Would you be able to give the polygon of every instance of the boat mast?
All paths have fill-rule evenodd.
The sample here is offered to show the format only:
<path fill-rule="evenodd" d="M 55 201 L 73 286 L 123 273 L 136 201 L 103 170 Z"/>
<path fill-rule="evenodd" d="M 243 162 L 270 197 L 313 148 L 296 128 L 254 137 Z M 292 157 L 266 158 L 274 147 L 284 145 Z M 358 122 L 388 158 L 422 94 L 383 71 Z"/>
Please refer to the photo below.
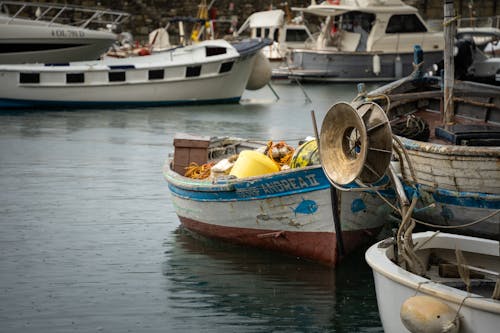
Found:
<path fill-rule="evenodd" d="M 454 38 L 456 34 L 456 18 L 454 10 L 454 4 L 453 0 L 445 0 L 444 7 L 444 35 L 445 39 L 444 58 L 444 107 L 443 122 L 445 126 L 453 124 L 454 120 L 454 105 L 453 100 L 454 78 L 454 56 L 453 52 L 454 48 Z"/>

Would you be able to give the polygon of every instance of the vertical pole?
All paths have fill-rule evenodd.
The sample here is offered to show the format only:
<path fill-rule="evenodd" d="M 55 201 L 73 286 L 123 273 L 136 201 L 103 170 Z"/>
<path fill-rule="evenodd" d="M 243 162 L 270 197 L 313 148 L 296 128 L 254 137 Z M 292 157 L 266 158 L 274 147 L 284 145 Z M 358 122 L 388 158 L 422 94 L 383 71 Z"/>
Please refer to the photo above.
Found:
<path fill-rule="evenodd" d="M 444 7 L 444 35 L 445 39 L 444 60 L 444 107 L 443 122 L 445 127 L 454 123 L 454 107 L 453 100 L 454 78 L 454 57 L 453 53 L 454 45 L 454 38 L 456 34 L 456 24 L 453 0 L 445 0 Z"/>
<path fill-rule="evenodd" d="M 332 210 L 332 214 L 335 231 L 336 238 L 337 258 L 342 259 L 345 254 L 345 249 L 343 241 L 343 237 L 340 218 L 339 211 L 339 196 L 336 188 L 332 185 L 330 185 L 331 200 Z M 320 139 L 318 130 L 314 110 L 311 110 L 311 115 L 317 144 L 318 150 L 321 149 L 320 144 Z"/>

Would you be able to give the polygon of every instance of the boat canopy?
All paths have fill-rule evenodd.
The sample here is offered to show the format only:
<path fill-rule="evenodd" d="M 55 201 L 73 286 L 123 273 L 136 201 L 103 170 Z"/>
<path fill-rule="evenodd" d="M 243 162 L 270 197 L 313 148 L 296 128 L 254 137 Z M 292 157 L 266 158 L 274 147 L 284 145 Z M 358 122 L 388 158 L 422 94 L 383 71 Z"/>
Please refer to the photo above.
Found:
<path fill-rule="evenodd" d="M 315 4 L 309 6 L 305 8 L 297 7 L 293 7 L 292 10 L 319 16 L 337 16 L 352 11 L 357 11 L 369 13 L 416 13 L 419 11 L 415 8 L 407 5 L 400 0 L 387 0 L 383 1 L 379 0 L 340 0 L 337 4 L 333 4 L 328 1 L 325 1 L 319 5 Z"/>
<path fill-rule="evenodd" d="M 284 10 L 270 10 L 268 11 L 256 12 L 249 16 L 245 22 L 242 25 L 238 31 L 238 35 L 239 35 L 248 28 L 266 28 L 279 27 L 283 25 L 284 19 Z"/>

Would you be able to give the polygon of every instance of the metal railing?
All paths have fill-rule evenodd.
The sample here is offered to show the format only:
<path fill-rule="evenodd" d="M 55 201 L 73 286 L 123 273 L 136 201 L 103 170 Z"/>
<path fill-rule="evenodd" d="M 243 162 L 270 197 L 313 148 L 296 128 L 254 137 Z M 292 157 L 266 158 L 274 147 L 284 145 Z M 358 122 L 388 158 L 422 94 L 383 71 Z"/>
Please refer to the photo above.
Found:
<path fill-rule="evenodd" d="M 11 20 L 7 21 L 8 24 L 17 18 L 26 19 L 30 19 L 36 21 L 47 22 L 47 25 L 56 24 L 62 24 L 74 26 L 82 28 L 110 27 L 114 27 L 120 24 L 128 18 L 130 14 L 125 12 L 96 8 L 91 8 L 82 6 L 62 4 L 42 3 L 15 1 L 0 1 L 0 12 L 8 15 Z"/>

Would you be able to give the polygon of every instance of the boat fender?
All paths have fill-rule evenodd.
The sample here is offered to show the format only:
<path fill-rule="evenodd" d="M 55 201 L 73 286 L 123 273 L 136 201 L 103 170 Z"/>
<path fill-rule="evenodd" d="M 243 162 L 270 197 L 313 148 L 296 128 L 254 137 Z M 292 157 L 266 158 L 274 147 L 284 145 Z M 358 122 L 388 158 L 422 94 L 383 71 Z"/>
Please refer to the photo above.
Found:
<path fill-rule="evenodd" d="M 373 73 L 378 76 L 381 72 L 381 65 L 380 58 L 378 54 L 375 54 L 373 57 Z"/>
<path fill-rule="evenodd" d="M 263 87 L 268 84 L 271 79 L 272 71 L 270 63 L 267 57 L 264 56 L 262 52 L 258 52 L 249 78 L 247 82 L 246 89 L 251 90 L 257 90 Z"/>
<path fill-rule="evenodd" d="M 403 74 L 403 69 L 401 57 L 398 54 L 395 59 L 394 65 L 395 67 L 395 77 L 398 79 L 402 78 Z"/>
<path fill-rule="evenodd" d="M 400 318 L 405 327 L 412 333 L 458 333 L 460 328 L 459 316 L 457 316 L 457 311 L 453 309 L 445 303 L 429 296 L 414 296 L 407 299 L 403 304 L 400 311 Z"/>

